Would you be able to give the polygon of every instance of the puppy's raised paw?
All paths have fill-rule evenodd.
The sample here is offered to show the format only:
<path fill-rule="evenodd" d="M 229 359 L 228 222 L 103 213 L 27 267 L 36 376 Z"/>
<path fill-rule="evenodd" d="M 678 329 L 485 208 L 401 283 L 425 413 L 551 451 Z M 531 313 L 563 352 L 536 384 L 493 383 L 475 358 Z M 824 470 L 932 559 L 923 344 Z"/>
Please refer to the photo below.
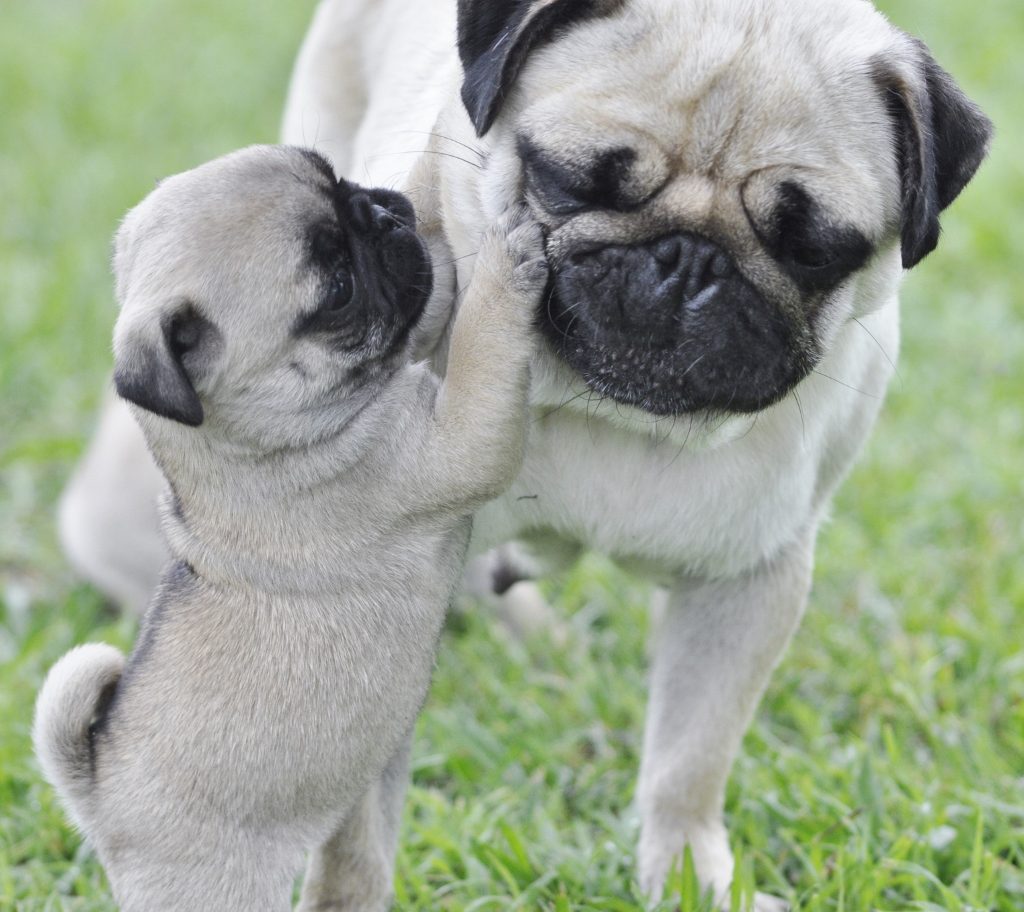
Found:
<path fill-rule="evenodd" d="M 534 219 L 525 205 L 518 204 L 508 208 L 488 232 L 484 241 L 482 262 L 487 264 L 494 277 L 507 288 L 527 299 L 527 303 L 535 304 L 546 286 L 549 275 L 549 267 L 544 248 L 545 241 L 543 229 Z"/>
<path fill-rule="evenodd" d="M 532 286 L 538 283 L 543 287 L 547 280 L 549 272 L 549 267 L 545 251 L 545 236 L 542 227 L 533 217 L 528 207 L 523 204 L 516 204 L 508 209 L 499 221 L 499 229 L 504 231 L 509 252 L 516 278 Z"/>

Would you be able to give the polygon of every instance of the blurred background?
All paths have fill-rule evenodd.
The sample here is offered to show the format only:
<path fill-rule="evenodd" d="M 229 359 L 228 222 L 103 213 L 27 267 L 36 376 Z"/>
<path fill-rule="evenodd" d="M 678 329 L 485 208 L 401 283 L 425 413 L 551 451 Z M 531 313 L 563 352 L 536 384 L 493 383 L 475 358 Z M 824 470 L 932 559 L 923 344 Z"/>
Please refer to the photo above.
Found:
<path fill-rule="evenodd" d="M 946 216 L 940 249 L 907 279 L 904 297 L 904 346 L 897 380 L 864 458 L 838 498 L 821 542 L 814 595 L 806 622 L 771 686 L 733 778 L 727 807 L 744 881 L 789 897 L 797 909 L 1024 909 L 1024 234 L 1024 6 L 1018 1 L 885 0 L 878 5 L 900 26 L 919 36 L 997 123 L 991 160 Z M 55 500 L 89 436 L 108 377 L 114 306 L 108 262 L 110 240 L 120 216 L 162 177 L 244 144 L 275 141 L 290 67 L 314 6 L 309 2 L 162 0 L 4 0 L 0 31 L 0 910 L 110 910 L 101 869 L 64 820 L 30 753 L 29 733 L 34 696 L 48 666 L 74 643 L 99 638 L 129 648 L 136 627 L 70 574 L 56 544 Z M 565 642 L 512 642 L 472 608 L 453 617 L 420 733 L 398 873 L 398 909 L 624 910 L 638 908 L 632 856 L 636 832 L 631 800 L 643 719 L 645 591 L 604 561 L 590 558 L 549 592 L 568 618 Z M 701 908 L 700 896 L 683 876 L 683 909 Z"/>

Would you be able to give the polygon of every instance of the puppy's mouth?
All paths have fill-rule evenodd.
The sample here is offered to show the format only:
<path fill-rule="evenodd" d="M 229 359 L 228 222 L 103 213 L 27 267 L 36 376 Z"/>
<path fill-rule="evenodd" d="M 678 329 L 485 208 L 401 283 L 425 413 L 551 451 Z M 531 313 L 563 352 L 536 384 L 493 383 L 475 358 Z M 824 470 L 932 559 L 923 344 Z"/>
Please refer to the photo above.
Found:
<path fill-rule="evenodd" d="M 638 245 L 609 245 L 563 256 L 555 265 L 552 284 L 542 305 L 541 324 L 550 344 L 596 393 L 659 416 L 683 415 L 701 411 L 756 413 L 784 397 L 812 368 L 818 357 L 812 339 L 743 277 L 726 251 L 706 238 L 677 231 Z"/>

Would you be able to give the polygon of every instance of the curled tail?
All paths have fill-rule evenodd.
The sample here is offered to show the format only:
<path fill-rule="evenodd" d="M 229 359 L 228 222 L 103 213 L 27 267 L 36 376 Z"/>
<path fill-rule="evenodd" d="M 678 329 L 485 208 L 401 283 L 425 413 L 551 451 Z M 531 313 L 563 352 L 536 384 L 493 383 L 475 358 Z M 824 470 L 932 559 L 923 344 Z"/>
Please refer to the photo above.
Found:
<path fill-rule="evenodd" d="M 114 647 L 103 644 L 86 644 L 72 649 L 57 662 L 50 671 L 37 698 L 33 735 L 35 750 L 45 776 L 56 789 L 75 818 L 80 822 L 81 812 L 92 790 L 95 764 L 90 727 L 108 705 L 125 667 L 125 656 Z"/>

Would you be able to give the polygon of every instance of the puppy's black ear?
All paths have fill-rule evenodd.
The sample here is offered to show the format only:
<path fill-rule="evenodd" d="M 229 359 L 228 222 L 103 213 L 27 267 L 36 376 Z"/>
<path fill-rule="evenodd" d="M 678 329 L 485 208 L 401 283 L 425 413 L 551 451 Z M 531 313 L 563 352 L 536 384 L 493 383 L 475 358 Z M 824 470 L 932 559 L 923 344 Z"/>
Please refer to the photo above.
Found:
<path fill-rule="evenodd" d="M 979 107 L 966 96 L 949 74 L 938 65 L 926 47 L 915 39 L 908 38 L 912 60 L 910 70 L 896 69 L 888 62 L 878 64 L 877 71 L 895 127 L 896 148 L 902 185 L 902 213 L 901 230 L 903 267 L 910 269 L 936 248 L 940 234 L 939 214 L 951 204 L 974 175 L 988 151 L 993 127 Z"/>
<path fill-rule="evenodd" d="M 539 45 L 554 38 L 560 31 L 582 20 L 605 14 L 621 6 L 622 0 L 458 0 L 458 48 L 464 71 L 462 99 L 479 136 L 488 131 L 499 111 L 505 96 L 515 80 L 529 52 Z"/>
<path fill-rule="evenodd" d="M 154 414 L 194 427 L 202 423 L 205 413 L 188 370 L 190 361 L 194 362 L 196 355 L 216 344 L 219 334 L 213 324 L 200 315 L 191 305 L 185 304 L 174 311 L 153 319 L 152 325 L 129 326 L 118 332 L 115 342 L 115 388 L 121 397 Z"/>

